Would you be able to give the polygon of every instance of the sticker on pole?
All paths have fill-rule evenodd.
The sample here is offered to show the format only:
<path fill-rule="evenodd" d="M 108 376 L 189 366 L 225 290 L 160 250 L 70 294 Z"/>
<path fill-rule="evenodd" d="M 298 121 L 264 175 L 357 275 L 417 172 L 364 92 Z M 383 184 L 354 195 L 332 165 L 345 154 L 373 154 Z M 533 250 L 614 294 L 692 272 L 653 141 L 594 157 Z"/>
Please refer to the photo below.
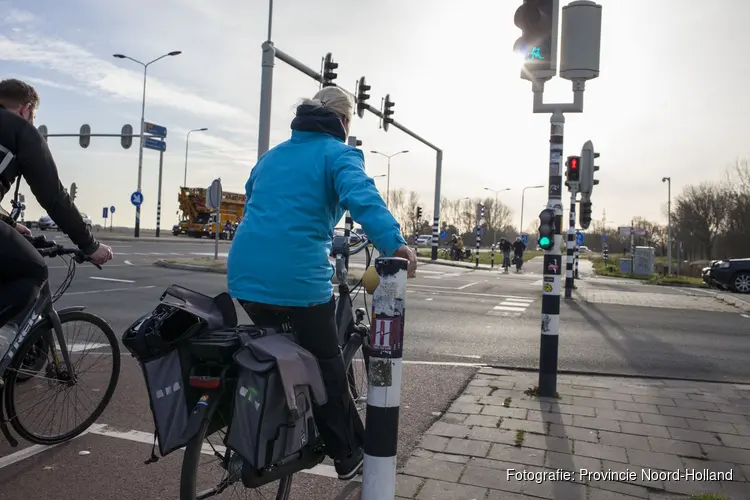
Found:
<path fill-rule="evenodd" d="M 131 204 L 137 207 L 143 204 L 143 196 L 141 192 L 137 191 L 133 193 L 132 193 L 130 198 Z"/>
<path fill-rule="evenodd" d="M 220 179 L 215 179 L 211 184 L 208 189 L 206 203 L 206 207 L 213 210 L 218 209 L 220 205 L 222 196 L 222 188 Z"/>
<path fill-rule="evenodd" d="M 577 230 L 575 234 L 576 240 L 576 245 L 580 246 L 581 245 L 584 243 L 584 235 L 582 232 L 578 231 Z"/>
<path fill-rule="evenodd" d="M 403 329 L 403 316 L 396 316 L 398 317 L 374 318 L 374 327 L 371 333 L 371 342 L 370 349 L 375 352 L 381 357 L 400 357 L 402 353 Z"/>

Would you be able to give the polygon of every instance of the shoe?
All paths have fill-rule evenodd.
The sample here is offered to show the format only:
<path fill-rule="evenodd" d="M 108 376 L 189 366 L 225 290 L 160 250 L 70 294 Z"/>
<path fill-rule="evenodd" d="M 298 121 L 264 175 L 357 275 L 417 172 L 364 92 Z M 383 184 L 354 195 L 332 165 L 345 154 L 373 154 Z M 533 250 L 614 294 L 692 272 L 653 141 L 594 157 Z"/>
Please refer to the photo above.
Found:
<path fill-rule="evenodd" d="M 364 458 L 364 454 L 362 448 L 359 448 L 348 457 L 340 460 L 334 460 L 334 466 L 340 480 L 349 480 L 362 472 Z"/>

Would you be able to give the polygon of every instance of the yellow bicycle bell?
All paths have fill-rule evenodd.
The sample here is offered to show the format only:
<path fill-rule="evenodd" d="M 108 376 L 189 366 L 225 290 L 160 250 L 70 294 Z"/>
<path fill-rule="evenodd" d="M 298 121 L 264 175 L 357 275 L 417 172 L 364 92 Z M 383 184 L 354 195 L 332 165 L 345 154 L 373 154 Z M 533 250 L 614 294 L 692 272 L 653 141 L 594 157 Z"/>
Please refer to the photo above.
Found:
<path fill-rule="evenodd" d="M 379 286 L 379 276 L 376 270 L 374 265 L 368 268 L 364 273 L 362 278 L 362 282 L 365 289 L 368 294 L 372 295 L 377 287 Z"/>

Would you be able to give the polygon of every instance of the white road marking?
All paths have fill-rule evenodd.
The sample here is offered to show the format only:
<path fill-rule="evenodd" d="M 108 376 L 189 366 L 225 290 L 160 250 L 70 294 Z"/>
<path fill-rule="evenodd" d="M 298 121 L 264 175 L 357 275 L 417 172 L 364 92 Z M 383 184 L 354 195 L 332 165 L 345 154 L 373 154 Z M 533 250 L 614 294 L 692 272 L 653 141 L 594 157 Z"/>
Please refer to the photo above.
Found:
<path fill-rule="evenodd" d="M 131 287 L 121 288 L 117 288 L 101 290 L 96 290 L 77 292 L 68 292 L 64 295 L 68 296 L 77 295 L 93 294 L 113 292 L 123 291 L 140 290 L 155 288 L 155 285 L 151 285 L 149 286 Z"/>
<path fill-rule="evenodd" d="M 4 457 L 0 457 L 0 469 L 14 464 L 34 456 L 45 451 L 52 449 L 66 443 L 60 443 L 53 445 L 33 445 L 11 454 Z M 74 439 L 79 438 L 89 433 L 101 430 L 104 426 L 100 424 L 93 424 L 92 426 Z"/>
<path fill-rule="evenodd" d="M 432 298 L 427 298 L 424 300 L 428 301 L 432 301 L 434 299 Z"/>
<path fill-rule="evenodd" d="M 481 359 L 481 356 L 479 355 L 468 355 L 452 354 L 448 354 L 446 355 L 452 356 L 465 358 L 476 359 Z"/>
<path fill-rule="evenodd" d="M 742 317 L 748 319 L 750 319 L 750 315 L 746 314 L 741 314 Z"/>
<path fill-rule="evenodd" d="M 123 262 L 127 265 L 133 266 L 134 265 L 131 261 L 127 260 L 126 260 Z"/>
<path fill-rule="evenodd" d="M 129 280 L 113 278 L 101 277 L 91 276 L 90 279 L 104 281 L 118 282 L 125 283 L 133 283 L 136 281 L 132 280 Z"/>
<path fill-rule="evenodd" d="M 407 292 L 445 293 L 448 292 L 453 295 L 457 295 L 481 297 L 502 298 L 502 299 L 511 298 L 524 299 L 532 301 L 536 299 L 530 299 L 527 297 L 504 295 L 497 294 L 477 293 L 456 291 L 456 288 L 452 287 L 447 287 L 427 285 L 417 284 L 407 284 Z M 419 289 L 415 289 L 412 287 L 419 287 Z"/>
<path fill-rule="evenodd" d="M 506 317 L 519 316 L 533 303 L 535 299 L 523 298 L 507 298 L 498 305 L 494 306 L 492 310 L 485 313 L 488 315 L 504 316 Z"/>
<path fill-rule="evenodd" d="M 498 311 L 522 312 L 527 308 L 523 307 L 515 307 L 499 305 L 500 306 L 494 306 L 493 310 Z"/>
<path fill-rule="evenodd" d="M 458 290 L 462 290 L 474 285 L 478 284 L 478 282 L 474 282 L 455 288 Z"/>

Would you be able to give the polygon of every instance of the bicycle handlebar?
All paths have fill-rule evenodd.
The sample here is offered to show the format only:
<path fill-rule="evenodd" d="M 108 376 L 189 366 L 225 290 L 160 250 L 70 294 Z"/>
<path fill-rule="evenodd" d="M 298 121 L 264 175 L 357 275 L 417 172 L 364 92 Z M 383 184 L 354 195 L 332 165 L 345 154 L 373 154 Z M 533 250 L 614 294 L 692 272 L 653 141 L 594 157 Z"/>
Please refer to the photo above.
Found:
<path fill-rule="evenodd" d="M 42 257 L 48 257 L 52 258 L 64 255 L 72 255 L 77 263 L 89 262 L 101 270 L 101 266 L 91 261 L 90 256 L 84 254 L 82 250 L 75 248 L 65 247 L 52 241 L 48 241 L 44 235 L 41 235 L 36 237 L 26 236 L 25 237 L 37 250 Z"/>

